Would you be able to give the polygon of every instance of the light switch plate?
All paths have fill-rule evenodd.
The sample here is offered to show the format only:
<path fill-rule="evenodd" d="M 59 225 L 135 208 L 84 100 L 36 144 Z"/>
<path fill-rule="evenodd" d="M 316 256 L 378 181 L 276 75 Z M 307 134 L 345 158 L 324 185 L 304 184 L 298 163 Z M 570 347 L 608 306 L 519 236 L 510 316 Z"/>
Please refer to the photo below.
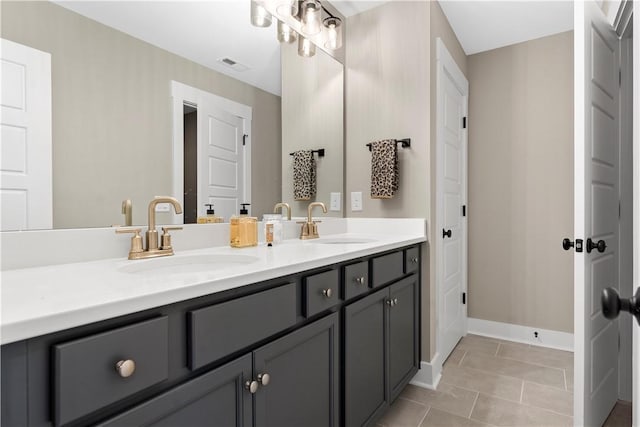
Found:
<path fill-rule="evenodd" d="M 351 210 L 354 211 L 362 211 L 362 192 L 351 192 Z"/>
<path fill-rule="evenodd" d="M 331 192 L 330 195 L 330 211 L 340 211 L 341 207 L 340 208 L 341 202 L 341 193 L 339 192 Z"/>

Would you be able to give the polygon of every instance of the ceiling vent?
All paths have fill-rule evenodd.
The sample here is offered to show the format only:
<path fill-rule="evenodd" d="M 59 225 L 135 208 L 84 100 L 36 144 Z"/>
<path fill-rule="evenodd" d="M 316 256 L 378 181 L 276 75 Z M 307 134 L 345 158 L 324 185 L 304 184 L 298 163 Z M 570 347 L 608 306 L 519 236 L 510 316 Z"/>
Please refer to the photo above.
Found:
<path fill-rule="evenodd" d="M 230 58 L 226 57 L 224 58 L 218 59 L 218 61 L 227 67 L 228 67 L 234 70 L 234 71 L 241 72 L 245 71 L 249 69 L 250 68 Z"/>

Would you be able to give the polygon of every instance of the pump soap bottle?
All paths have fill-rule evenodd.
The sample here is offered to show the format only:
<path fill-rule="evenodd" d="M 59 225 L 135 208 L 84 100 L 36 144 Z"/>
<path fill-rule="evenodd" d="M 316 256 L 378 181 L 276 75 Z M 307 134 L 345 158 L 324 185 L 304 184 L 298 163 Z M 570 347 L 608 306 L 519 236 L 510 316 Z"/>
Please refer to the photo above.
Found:
<path fill-rule="evenodd" d="M 239 216 L 234 216 L 230 218 L 230 246 L 240 248 L 242 247 L 257 246 L 258 241 L 257 236 L 257 218 L 248 216 L 248 211 L 246 207 L 250 205 L 249 203 L 242 203 Z"/>
<path fill-rule="evenodd" d="M 205 204 L 208 208 L 206 211 L 206 216 L 204 217 L 198 217 L 197 222 L 198 224 L 213 223 L 220 223 L 224 222 L 224 218 L 219 216 L 215 215 L 215 212 L 213 208 L 213 204 Z"/>

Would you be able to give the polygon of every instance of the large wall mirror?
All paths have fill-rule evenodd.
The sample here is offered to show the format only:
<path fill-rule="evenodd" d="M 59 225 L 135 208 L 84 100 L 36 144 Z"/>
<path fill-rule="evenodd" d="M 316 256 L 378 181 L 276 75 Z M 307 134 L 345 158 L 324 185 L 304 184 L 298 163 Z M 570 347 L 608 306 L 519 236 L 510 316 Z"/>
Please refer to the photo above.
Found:
<path fill-rule="evenodd" d="M 325 130 L 326 156 L 318 160 L 318 192 L 315 200 L 329 202 L 330 192 L 343 192 L 343 122 L 342 118 L 343 88 L 342 64 L 319 49 L 313 58 L 281 56 L 281 47 L 276 38 L 275 19 L 271 28 L 255 28 L 250 25 L 250 1 L 203 2 L 59 2 L 5 1 L 1 3 L 1 37 L 51 54 L 53 228 L 102 227 L 125 223 L 122 207 L 123 199 L 133 201 L 133 224 L 146 225 L 148 203 L 155 195 L 174 195 L 174 174 L 172 80 L 252 108 L 250 136 L 251 150 L 250 199 L 252 216 L 271 212 L 275 203 L 285 200 L 294 206 L 294 215 L 302 214 L 291 194 L 291 151 L 318 145 L 298 130 L 315 126 L 305 120 L 320 120 Z M 167 213 L 158 213 L 158 222 L 170 222 L 174 219 Z M 305 78 L 311 76 L 304 67 L 313 67 L 316 73 L 312 84 Z M 340 113 L 325 117 L 321 105 Z M 290 77 L 282 86 L 281 64 Z M 283 51 L 294 49 L 294 45 L 285 45 Z"/>

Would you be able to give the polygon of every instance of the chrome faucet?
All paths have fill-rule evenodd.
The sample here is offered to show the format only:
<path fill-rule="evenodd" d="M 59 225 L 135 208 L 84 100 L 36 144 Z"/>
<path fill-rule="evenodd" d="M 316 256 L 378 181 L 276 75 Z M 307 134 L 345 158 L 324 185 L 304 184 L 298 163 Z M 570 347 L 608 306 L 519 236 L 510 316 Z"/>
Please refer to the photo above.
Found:
<path fill-rule="evenodd" d="M 304 240 L 311 239 L 315 239 L 320 237 L 317 230 L 317 223 L 322 221 L 312 221 L 312 211 L 315 206 L 320 206 L 325 214 L 327 211 L 325 204 L 321 202 L 311 202 L 308 207 L 308 217 L 306 222 L 298 222 L 302 224 L 300 239 Z"/>
<path fill-rule="evenodd" d="M 170 230 L 181 230 L 182 226 L 168 226 L 162 227 L 163 233 L 161 237 L 161 244 L 159 245 L 158 233 L 156 229 L 156 222 L 155 209 L 157 204 L 162 203 L 169 203 L 173 205 L 176 214 L 182 214 L 182 208 L 178 200 L 172 197 L 164 196 L 165 197 L 157 196 L 149 203 L 148 212 L 148 229 L 145 234 L 146 249 L 143 247 L 140 228 L 120 228 L 116 229 L 116 233 L 133 233 L 134 235 L 131 240 L 131 248 L 129 254 L 129 260 L 173 255 L 174 253 L 171 243 L 171 239 Z"/>
<path fill-rule="evenodd" d="M 282 213 L 282 209 L 285 208 L 287 209 L 287 220 L 291 220 L 291 208 L 289 204 L 284 202 L 280 202 L 275 205 L 273 211 L 274 214 L 278 212 L 276 211 L 280 208 Z"/>

